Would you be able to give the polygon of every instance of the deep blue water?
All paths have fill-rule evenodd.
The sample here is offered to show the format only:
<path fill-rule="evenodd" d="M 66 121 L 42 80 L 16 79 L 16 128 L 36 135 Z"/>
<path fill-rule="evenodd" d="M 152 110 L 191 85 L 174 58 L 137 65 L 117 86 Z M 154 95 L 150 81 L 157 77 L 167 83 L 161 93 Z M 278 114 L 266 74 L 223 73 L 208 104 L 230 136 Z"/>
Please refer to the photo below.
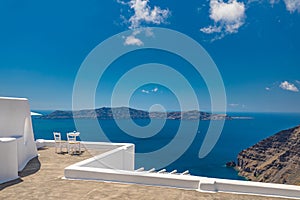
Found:
<path fill-rule="evenodd" d="M 208 156 L 199 160 L 198 153 L 210 121 L 201 121 L 197 134 L 192 143 L 184 154 L 177 160 L 165 168 L 169 171 L 176 169 L 179 171 L 189 170 L 191 174 L 210 177 L 233 179 L 244 179 L 236 174 L 238 173 L 233 169 L 224 167 L 227 161 L 236 160 L 237 154 L 242 150 L 249 147 L 263 139 L 276 133 L 284 129 L 292 128 L 300 123 L 300 114 L 264 113 L 230 113 L 231 116 L 245 116 L 254 118 L 252 119 L 230 120 L 225 122 L 224 128 L 218 142 Z M 154 136 L 147 138 L 137 138 L 126 134 L 120 130 L 113 120 L 102 120 L 99 123 L 109 139 L 113 142 L 128 142 L 136 144 L 136 152 L 141 153 L 146 153 L 158 150 L 168 144 L 174 137 L 178 128 L 180 121 L 176 120 L 168 120 L 162 130 Z M 36 139 L 53 139 L 52 131 L 60 131 L 65 138 L 65 133 L 76 130 L 73 120 L 68 119 L 50 120 L 33 118 L 33 126 Z M 104 137 L 99 134 L 96 129 L 92 128 L 92 120 L 83 119 L 79 122 L 84 125 L 83 130 L 77 130 L 81 132 L 81 139 L 91 141 L 104 141 Z M 143 126 L 148 124 L 150 120 L 137 120 L 136 123 Z M 136 162 L 136 167 L 144 166 L 144 161 Z M 151 160 L 152 163 L 159 162 L 161 158 Z"/>

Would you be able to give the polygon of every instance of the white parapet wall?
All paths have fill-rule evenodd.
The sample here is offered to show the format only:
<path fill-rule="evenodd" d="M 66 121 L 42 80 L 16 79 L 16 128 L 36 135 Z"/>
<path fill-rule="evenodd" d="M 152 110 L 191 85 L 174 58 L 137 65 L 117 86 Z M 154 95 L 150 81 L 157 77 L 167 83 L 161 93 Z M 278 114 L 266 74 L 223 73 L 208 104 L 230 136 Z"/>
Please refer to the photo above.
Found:
<path fill-rule="evenodd" d="M 95 156 L 91 158 L 75 164 L 69 167 L 87 167 L 96 168 L 111 169 L 115 169 L 133 171 L 134 169 L 134 145 L 132 144 L 122 143 L 124 144 L 116 143 L 93 142 L 82 142 L 82 144 L 87 150 L 90 149 L 100 149 L 109 150 L 99 155 L 95 155 Z"/>
<path fill-rule="evenodd" d="M 115 148 L 108 151 L 102 154 L 98 155 L 65 168 L 65 178 L 70 179 L 95 180 L 102 181 L 106 181 L 141 184 L 148 185 L 152 185 L 172 187 L 190 189 L 196 190 L 198 188 L 200 177 L 194 176 L 190 176 L 174 174 L 168 174 L 150 173 L 146 171 L 134 171 L 134 157 L 135 153 L 133 144 L 107 143 L 83 142 L 83 145 L 88 149 L 92 147 L 101 148 L 98 146 L 104 145 L 105 147 L 109 147 L 114 146 Z"/>
<path fill-rule="evenodd" d="M 18 171 L 21 171 L 31 159 L 37 156 L 37 151 L 36 146 L 34 140 L 31 117 L 30 108 L 28 100 L 24 98 L 14 98 L 0 97 L 0 138 L 15 138 L 16 142 L 16 148 L 17 155 L 9 155 L 17 157 L 17 167 Z M 5 152 L 4 145 L 0 144 L 0 150 Z"/>
<path fill-rule="evenodd" d="M 72 179 L 91 180 L 124 183 L 138 184 L 154 186 L 161 186 L 177 188 L 193 190 L 197 189 L 201 177 L 184 175 L 168 174 L 155 173 L 141 172 L 123 170 L 98 168 L 84 167 L 77 168 L 72 166 L 65 169 L 65 178 Z"/>
<path fill-rule="evenodd" d="M 229 180 L 225 179 L 205 178 L 201 178 L 198 190 L 206 192 L 222 192 L 233 193 L 253 195 L 265 196 L 278 197 L 289 198 L 300 199 L 300 186 L 281 184 L 263 183 L 259 182 L 245 181 Z"/>
<path fill-rule="evenodd" d="M 134 169 L 134 145 L 125 145 L 121 147 L 119 147 L 108 152 L 106 152 L 100 155 L 84 161 L 84 162 L 80 163 L 80 166 L 87 167 L 100 168 L 111 169 L 115 169 L 133 171 Z"/>
<path fill-rule="evenodd" d="M 201 192 L 218 192 L 242 194 L 253 195 L 300 199 L 300 186 L 277 184 L 263 183 L 247 181 L 242 181 L 222 179 L 202 177 L 189 175 L 174 174 L 165 172 L 163 173 L 151 173 L 148 171 L 138 170 L 134 170 L 134 144 L 123 144 L 86 142 L 88 143 L 83 143 L 87 148 L 110 149 L 106 152 L 75 164 L 65 168 L 65 178 L 70 179 L 105 181 L 139 184 L 147 185 L 173 187 L 178 188 L 194 190 Z"/>

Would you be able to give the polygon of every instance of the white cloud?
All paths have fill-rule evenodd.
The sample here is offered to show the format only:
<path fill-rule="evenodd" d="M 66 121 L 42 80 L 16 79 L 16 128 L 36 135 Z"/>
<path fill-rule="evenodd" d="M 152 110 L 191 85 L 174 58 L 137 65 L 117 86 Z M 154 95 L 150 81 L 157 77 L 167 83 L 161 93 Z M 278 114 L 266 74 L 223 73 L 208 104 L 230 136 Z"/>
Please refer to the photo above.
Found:
<path fill-rule="evenodd" d="M 291 13 L 295 12 L 297 10 L 299 13 L 300 11 L 300 0 L 284 0 L 287 10 Z"/>
<path fill-rule="evenodd" d="M 124 45 L 133 45 L 142 46 L 144 42 L 135 36 L 143 31 L 146 37 L 151 37 L 154 35 L 151 29 L 152 28 L 143 28 L 143 24 L 153 24 L 158 25 L 166 22 L 166 19 L 170 16 L 171 12 L 167 9 L 161 9 L 161 8 L 157 6 L 151 7 L 149 4 L 150 0 L 131 0 L 127 2 L 121 0 L 117 0 L 117 2 L 123 5 L 127 5 L 133 11 L 133 15 L 127 20 L 126 21 L 130 24 L 128 28 L 134 31 L 132 35 L 125 37 Z M 125 19 L 125 18 L 122 14 L 121 18 Z M 138 33 L 134 33 L 138 30 L 139 30 Z"/>
<path fill-rule="evenodd" d="M 123 36 L 123 39 L 125 39 L 124 44 L 125 45 L 133 45 L 140 46 L 144 45 L 143 41 L 140 39 L 136 37 L 138 35 L 144 33 L 146 37 L 153 37 L 154 35 L 154 33 L 153 33 L 151 28 L 147 27 L 145 28 L 141 28 L 133 30 L 132 34 L 126 37 Z"/>
<path fill-rule="evenodd" d="M 219 0 L 211 0 L 210 4 L 211 8 L 211 12 L 210 17 L 212 19 L 216 22 L 220 21 L 224 21 L 229 23 L 233 22 L 234 23 L 244 17 L 245 7 L 243 3 L 241 2 L 237 2 L 236 0 L 232 0 L 227 3 L 224 2 Z"/>
<path fill-rule="evenodd" d="M 205 33 L 207 34 L 216 33 L 220 33 L 222 30 L 223 29 L 219 26 L 220 27 L 214 26 L 210 26 L 202 28 L 200 30 Z"/>
<path fill-rule="evenodd" d="M 149 37 L 153 37 L 154 35 L 153 30 L 152 32 L 152 28 L 146 27 L 147 28 L 143 28 L 143 32 L 144 31 L 146 36 Z"/>
<path fill-rule="evenodd" d="M 127 4 L 126 2 L 121 0 L 117 0 L 117 3 L 124 5 L 128 5 Z"/>
<path fill-rule="evenodd" d="M 295 83 L 300 84 L 300 81 L 298 80 L 295 81 L 297 82 Z"/>
<path fill-rule="evenodd" d="M 150 93 L 154 93 L 158 92 L 159 89 L 156 87 L 150 90 L 148 90 L 142 89 L 141 92 L 144 93 L 149 94 Z"/>
<path fill-rule="evenodd" d="M 124 44 L 125 45 L 132 45 L 141 46 L 145 44 L 140 40 L 140 39 L 135 36 L 139 35 L 142 31 L 143 30 L 134 30 L 131 35 L 127 36 L 128 37 L 123 36 L 123 39 L 125 39 Z"/>
<path fill-rule="evenodd" d="M 246 10 L 245 5 L 243 2 L 239 2 L 236 0 L 230 0 L 227 2 L 223 2 L 223 0 L 210 0 L 210 18 L 214 21 L 214 25 L 211 25 L 207 27 L 201 28 L 200 31 L 201 31 L 208 34 L 225 32 L 223 33 L 229 34 L 238 32 L 238 30 L 244 23 L 245 17 L 246 19 L 245 10 Z"/>
<path fill-rule="evenodd" d="M 148 90 L 144 90 L 144 89 L 140 92 L 148 94 L 150 93 Z"/>
<path fill-rule="evenodd" d="M 130 35 L 126 37 L 124 37 L 125 41 L 124 40 L 124 45 L 131 45 L 142 46 L 144 44 L 140 39 L 135 36 L 141 33 L 139 32 L 141 31 L 139 31 L 135 30 L 137 31 L 132 31 L 134 32 Z"/>
<path fill-rule="evenodd" d="M 270 2 L 273 6 L 274 4 L 279 2 L 279 0 L 270 0 Z"/>
<path fill-rule="evenodd" d="M 133 45 L 142 46 L 143 44 L 143 42 L 139 39 L 134 36 L 135 35 L 131 35 L 127 37 L 126 38 L 124 42 L 124 45 Z"/>
<path fill-rule="evenodd" d="M 278 86 L 284 90 L 286 90 L 294 92 L 299 92 L 299 90 L 294 84 L 287 82 L 289 81 L 283 81 L 285 82 L 280 82 L 282 83 Z"/>
<path fill-rule="evenodd" d="M 272 89 L 270 87 L 266 87 L 265 90 L 270 91 Z"/>
<path fill-rule="evenodd" d="M 228 105 L 228 106 L 234 109 L 241 109 L 242 108 L 243 109 L 247 107 L 245 104 L 231 103 L 229 104 Z"/>
<path fill-rule="evenodd" d="M 128 22 L 130 23 L 129 29 L 135 29 L 140 28 L 143 23 L 148 24 L 154 24 L 158 25 L 164 23 L 165 23 L 166 19 L 170 16 L 170 12 L 169 9 L 162 9 L 158 6 L 151 7 L 149 4 L 150 0 L 131 0 L 127 2 L 119 0 L 117 2 L 123 5 L 127 5 L 133 11 L 133 15 L 129 18 Z"/>
<path fill-rule="evenodd" d="M 156 88 L 155 88 L 150 91 L 154 92 L 157 92 L 158 90 L 157 86 Z"/>
<path fill-rule="evenodd" d="M 296 11 L 300 12 L 300 0 L 283 0 L 284 4 L 285 2 L 286 8 L 290 13 L 292 13 Z M 273 5 L 278 3 L 282 0 L 269 0 L 270 4 Z M 261 1 L 263 0 L 259 0 Z"/>

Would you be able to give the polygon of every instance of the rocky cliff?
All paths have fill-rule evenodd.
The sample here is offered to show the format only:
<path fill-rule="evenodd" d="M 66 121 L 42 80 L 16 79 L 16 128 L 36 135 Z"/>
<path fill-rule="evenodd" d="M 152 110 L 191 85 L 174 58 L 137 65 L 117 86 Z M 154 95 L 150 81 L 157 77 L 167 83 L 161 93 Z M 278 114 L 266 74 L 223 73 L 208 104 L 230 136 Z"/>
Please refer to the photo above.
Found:
<path fill-rule="evenodd" d="M 237 169 L 240 175 L 250 180 L 263 182 L 267 182 L 289 184 L 300 185 L 300 126 L 290 129 L 282 131 L 268 138 L 263 140 L 251 147 L 243 151 L 238 154 Z"/>

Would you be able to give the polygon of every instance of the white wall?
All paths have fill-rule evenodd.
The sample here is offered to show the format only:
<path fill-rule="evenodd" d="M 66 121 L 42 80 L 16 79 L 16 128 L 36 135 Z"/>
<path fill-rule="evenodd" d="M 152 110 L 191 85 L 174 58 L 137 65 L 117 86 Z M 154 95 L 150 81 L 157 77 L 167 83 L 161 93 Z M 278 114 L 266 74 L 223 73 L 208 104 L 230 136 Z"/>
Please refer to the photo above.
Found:
<path fill-rule="evenodd" d="M 138 172 L 134 171 L 134 154 L 135 149 L 133 144 L 105 143 L 82 142 L 83 145 L 88 149 L 92 147 L 99 149 L 102 145 L 110 150 L 106 152 L 89 159 L 80 162 L 65 168 L 65 178 L 74 179 L 87 179 L 108 181 L 130 183 L 135 183 L 149 185 L 157 185 L 162 186 L 182 188 L 189 189 L 197 189 L 199 184 L 200 177 L 179 175 L 167 174 L 163 174 L 143 172 Z M 110 149 L 113 145 L 114 149 Z"/>
<path fill-rule="evenodd" d="M 65 178 L 73 179 L 88 180 L 106 181 L 124 183 L 130 183 L 157 186 L 162 186 L 195 190 L 198 188 L 200 177 L 195 176 L 183 175 L 163 174 L 142 172 L 130 171 L 114 169 L 94 168 L 90 167 L 83 167 L 72 166 L 65 168 Z"/>
<path fill-rule="evenodd" d="M 254 195 L 267 196 L 281 197 L 288 198 L 295 198 L 300 199 L 300 188 L 299 186 L 280 184 L 265 183 L 248 181 L 242 181 L 222 179 L 206 178 L 201 178 L 199 185 L 199 191 L 210 192 L 223 192 Z"/>
<path fill-rule="evenodd" d="M 87 167 L 100 168 L 109 169 L 113 169 L 126 170 L 133 171 L 134 169 L 134 154 L 135 156 L 134 149 L 134 145 L 132 144 L 125 144 L 119 148 L 118 145 L 115 145 L 115 148 L 107 152 L 101 154 L 78 164 L 78 166 Z M 84 145 L 87 146 L 89 145 Z"/>
<path fill-rule="evenodd" d="M 17 146 L 17 142 L 15 138 L 0 138 L 0 184 L 14 179 L 18 178 L 18 171 Z"/>
<path fill-rule="evenodd" d="M 0 137 L 12 137 L 17 139 L 17 148 L 18 166 L 18 170 L 21 171 L 26 165 L 28 161 L 37 156 L 37 151 L 36 146 L 34 140 L 31 117 L 30 112 L 30 108 L 28 100 L 24 98 L 14 98 L 0 97 Z"/>

